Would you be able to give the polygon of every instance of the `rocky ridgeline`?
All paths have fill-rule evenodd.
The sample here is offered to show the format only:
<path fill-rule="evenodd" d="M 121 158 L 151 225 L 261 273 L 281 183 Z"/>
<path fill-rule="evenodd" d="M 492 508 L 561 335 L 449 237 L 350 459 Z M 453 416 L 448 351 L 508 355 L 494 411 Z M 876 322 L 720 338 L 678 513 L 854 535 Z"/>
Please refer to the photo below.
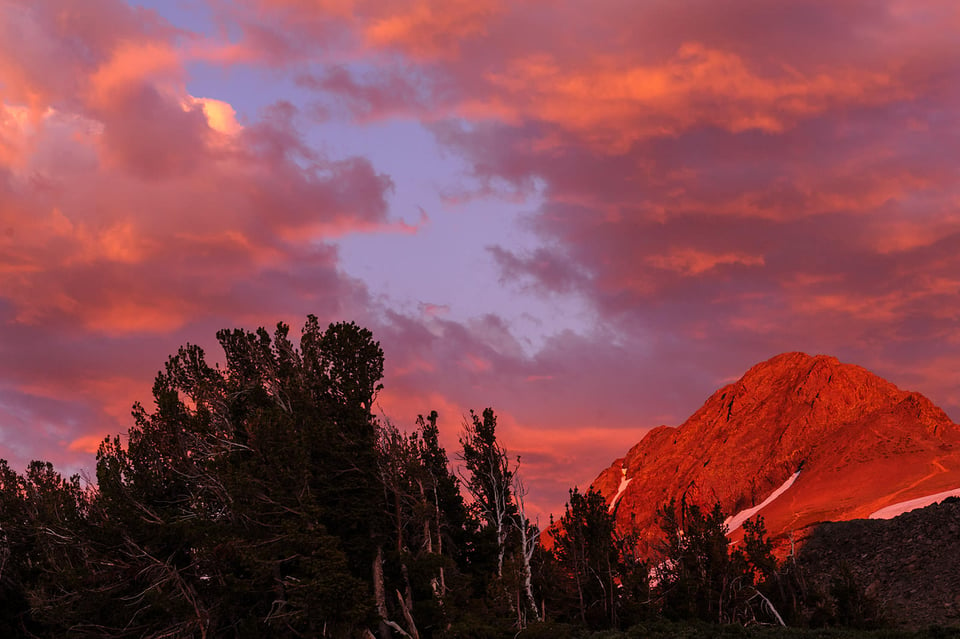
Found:
<path fill-rule="evenodd" d="M 769 532 L 777 537 L 819 522 L 861 518 L 891 504 L 960 487 L 960 428 L 924 396 L 903 390 L 864 369 L 827 356 L 786 353 L 754 366 L 739 380 L 718 390 L 682 426 L 653 428 L 637 445 L 598 476 L 593 484 L 613 507 L 619 529 L 637 534 L 642 547 L 651 548 L 659 535 L 655 509 L 672 498 L 709 507 L 716 502 L 730 515 L 760 504 L 800 468 L 798 479 L 782 495 L 762 510 Z"/>
<path fill-rule="evenodd" d="M 840 522 L 827 522 L 811 527 L 809 536 L 798 552 L 798 561 L 806 578 L 815 581 L 820 588 L 829 588 L 829 580 L 841 578 L 843 570 L 848 568 L 855 582 L 889 622 L 897 626 L 919 628 L 935 625 L 960 625 L 960 498 L 949 498 L 941 503 L 912 511 L 889 520 L 874 520 L 862 519 Z"/>

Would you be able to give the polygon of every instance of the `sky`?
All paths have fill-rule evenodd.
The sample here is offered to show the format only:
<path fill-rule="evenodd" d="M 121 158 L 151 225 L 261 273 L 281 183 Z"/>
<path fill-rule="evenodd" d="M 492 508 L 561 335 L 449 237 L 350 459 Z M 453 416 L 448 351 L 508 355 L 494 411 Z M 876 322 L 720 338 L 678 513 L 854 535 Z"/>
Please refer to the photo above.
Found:
<path fill-rule="evenodd" d="M 953 0 L 595 0 L 0 0 L 0 455 L 21 470 L 30 459 L 50 459 L 65 473 L 95 471 L 95 450 L 104 436 L 127 430 L 134 401 L 150 406 L 152 378 L 181 344 L 198 343 L 216 361 L 218 328 L 291 325 L 295 335 L 310 312 L 325 322 L 352 320 L 371 329 L 385 351 L 385 377 L 376 412 L 405 428 L 420 414 L 438 409 L 443 442 L 452 454 L 466 413 L 494 407 L 501 441 L 519 461 L 534 512 L 561 514 L 569 487 L 584 487 L 655 425 L 679 425 L 715 391 L 757 363 L 785 351 L 831 354 L 925 395 L 960 422 L 960 4 Z"/>

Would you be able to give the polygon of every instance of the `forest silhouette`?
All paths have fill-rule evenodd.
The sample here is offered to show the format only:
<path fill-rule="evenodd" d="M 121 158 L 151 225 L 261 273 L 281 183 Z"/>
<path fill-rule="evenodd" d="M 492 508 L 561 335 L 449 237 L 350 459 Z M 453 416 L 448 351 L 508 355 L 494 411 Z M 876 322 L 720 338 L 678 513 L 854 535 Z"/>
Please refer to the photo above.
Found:
<path fill-rule="evenodd" d="M 282 322 L 273 331 L 232 329 L 218 332 L 223 365 L 210 365 L 202 348 L 188 343 L 171 356 L 154 380 L 152 409 L 136 404 L 128 435 L 105 438 L 98 451 L 95 483 L 62 477 L 49 462 L 33 461 L 22 475 L 0 460 L 0 630 L 3 637 L 469 637 L 568 636 L 570 632 L 628 628 L 651 622 L 697 620 L 715 624 L 878 625 L 879 613 L 854 582 L 840 578 L 825 590 L 811 589 L 794 561 L 778 561 L 759 517 L 744 524 L 744 542 L 730 547 L 720 508 L 672 501 L 658 511 L 664 538 L 655 556 L 641 556 L 629 535 L 620 534 L 606 500 L 595 490 L 571 489 L 564 514 L 544 532 L 527 516 L 522 470 L 497 437 L 497 416 L 491 408 L 464 418 L 454 465 L 440 442 L 436 412 L 426 412 L 407 430 L 372 412 L 383 374 L 384 354 L 371 332 L 352 323 L 321 324 L 309 315 L 295 344 Z"/>

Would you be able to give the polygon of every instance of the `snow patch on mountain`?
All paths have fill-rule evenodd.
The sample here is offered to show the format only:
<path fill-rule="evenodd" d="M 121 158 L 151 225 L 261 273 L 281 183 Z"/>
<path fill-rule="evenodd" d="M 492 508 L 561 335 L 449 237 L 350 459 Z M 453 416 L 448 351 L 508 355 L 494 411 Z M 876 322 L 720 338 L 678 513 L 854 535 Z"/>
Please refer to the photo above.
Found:
<path fill-rule="evenodd" d="M 613 512 L 618 501 L 623 494 L 629 484 L 633 480 L 626 477 L 627 468 L 625 466 L 621 468 L 622 476 L 618 491 L 611 501 L 609 508 L 609 513 Z"/>
<path fill-rule="evenodd" d="M 954 489 L 901 502 L 882 508 L 869 515 L 869 519 L 891 519 L 901 514 L 918 508 L 922 508 L 941 501 L 948 497 L 955 496 L 960 497 L 960 488 Z"/>
<path fill-rule="evenodd" d="M 798 477 L 800 473 L 799 469 L 792 475 L 778 488 L 760 504 L 748 509 L 743 510 L 738 513 L 727 518 L 724 523 L 728 528 L 728 534 L 739 528 L 744 522 L 752 517 L 765 507 L 771 503 L 791 487 Z"/>

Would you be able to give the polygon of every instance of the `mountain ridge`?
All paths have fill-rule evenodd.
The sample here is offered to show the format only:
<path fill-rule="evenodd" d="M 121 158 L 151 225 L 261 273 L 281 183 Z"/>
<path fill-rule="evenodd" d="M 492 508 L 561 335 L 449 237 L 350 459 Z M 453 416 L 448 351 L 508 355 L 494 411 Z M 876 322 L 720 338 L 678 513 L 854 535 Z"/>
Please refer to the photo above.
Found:
<path fill-rule="evenodd" d="M 784 535 L 819 521 L 863 517 L 895 502 L 960 487 L 960 428 L 939 408 L 919 393 L 906 391 L 864 369 L 829 356 L 791 352 L 778 355 L 751 367 L 740 379 L 717 390 L 682 425 L 655 427 L 595 479 L 592 486 L 603 494 L 615 514 L 619 529 L 637 533 L 642 548 L 650 549 L 659 535 L 655 520 L 656 507 L 672 499 L 710 506 L 717 501 L 730 515 L 759 504 L 799 470 L 796 481 L 761 512 L 772 535 Z"/>

